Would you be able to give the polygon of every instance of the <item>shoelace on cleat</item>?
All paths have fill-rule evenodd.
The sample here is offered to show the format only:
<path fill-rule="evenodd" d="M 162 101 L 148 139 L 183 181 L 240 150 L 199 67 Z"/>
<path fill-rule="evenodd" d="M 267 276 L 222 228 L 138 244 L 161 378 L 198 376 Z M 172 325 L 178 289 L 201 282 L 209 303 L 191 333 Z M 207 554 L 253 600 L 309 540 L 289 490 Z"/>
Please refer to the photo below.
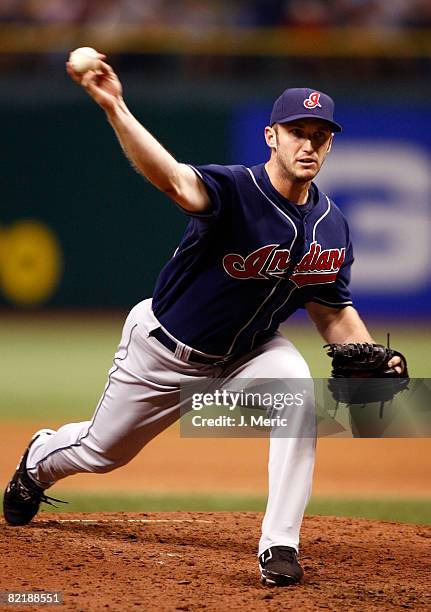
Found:
<path fill-rule="evenodd" d="M 55 502 L 64 504 L 68 504 L 69 502 L 44 495 L 43 493 L 41 497 L 41 502 L 42 502 L 57 508 L 58 506 L 51 502 Z"/>
<path fill-rule="evenodd" d="M 68 504 L 68 501 L 61 500 L 45 495 L 42 490 L 33 489 L 27 486 L 19 479 L 17 482 L 18 493 L 24 501 L 33 502 L 42 502 L 52 506 L 57 507 L 53 502 Z M 37 485 L 34 486 L 37 487 Z"/>

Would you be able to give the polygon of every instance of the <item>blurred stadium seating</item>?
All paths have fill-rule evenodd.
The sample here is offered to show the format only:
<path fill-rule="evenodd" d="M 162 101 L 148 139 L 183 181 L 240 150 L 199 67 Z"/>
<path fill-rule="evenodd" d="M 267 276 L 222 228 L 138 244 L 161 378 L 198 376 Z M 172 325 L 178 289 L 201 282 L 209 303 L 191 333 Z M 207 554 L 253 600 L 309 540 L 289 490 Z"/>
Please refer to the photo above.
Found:
<path fill-rule="evenodd" d="M 335 25 L 344 25 L 414 27 L 431 25 L 431 8 L 427 0 L 393 0 L 389 3 L 385 0 L 240 0 L 233 2 L 226 0 L 148 0 L 144 3 L 139 0 L 76 0 L 72 3 L 68 0 L 3 0 L 0 4 L 0 18 L 3 22 L 66 23 L 90 23 L 94 22 L 118 25 L 125 23 L 138 23 L 144 25 L 155 25 L 166 23 L 176 26 L 184 25 L 188 27 L 223 26 L 231 25 L 240 26 L 268 26 L 289 25 L 319 28 Z"/>
<path fill-rule="evenodd" d="M 65 52 L 87 41 L 109 53 L 122 54 L 121 67 L 125 69 L 136 67 L 136 54 L 149 54 L 143 70 L 179 73 L 189 78 L 190 74 L 210 80 L 220 74 L 249 78 L 270 73 L 273 79 L 293 70 L 319 75 L 349 76 L 353 64 L 340 60 L 355 59 L 355 68 L 363 74 L 396 77 L 398 71 L 421 74 L 429 73 L 431 49 L 431 8 L 428 0 L 259 0 L 230 2 L 226 0 L 151 0 L 144 2 L 134 0 L 0 0 L 0 71 L 47 70 L 52 64 L 44 56 Z M 265 62 L 248 62 L 244 58 L 265 58 Z M 178 55 L 182 61 L 174 61 Z"/>

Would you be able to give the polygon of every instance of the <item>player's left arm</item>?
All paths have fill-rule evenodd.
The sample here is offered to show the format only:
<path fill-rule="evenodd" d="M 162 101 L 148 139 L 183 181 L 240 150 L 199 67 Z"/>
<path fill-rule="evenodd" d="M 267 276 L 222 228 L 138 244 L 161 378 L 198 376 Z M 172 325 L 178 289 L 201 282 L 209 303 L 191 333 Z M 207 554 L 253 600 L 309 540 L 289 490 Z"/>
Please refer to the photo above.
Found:
<path fill-rule="evenodd" d="M 339 344 L 350 343 L 375 343 L 365 324 L 354 307 L 348 306 L 340 309 L 328 307 L 315 302 L 308 302 L 305 306 L 309 316 L 315 325 L 318 331 L 328 344 L 339 343 Z M 388 363 L 388 367 L 393 367 L 401 374 L 403 370 L 402 361 L 399 356 L 394 356 Z"/>

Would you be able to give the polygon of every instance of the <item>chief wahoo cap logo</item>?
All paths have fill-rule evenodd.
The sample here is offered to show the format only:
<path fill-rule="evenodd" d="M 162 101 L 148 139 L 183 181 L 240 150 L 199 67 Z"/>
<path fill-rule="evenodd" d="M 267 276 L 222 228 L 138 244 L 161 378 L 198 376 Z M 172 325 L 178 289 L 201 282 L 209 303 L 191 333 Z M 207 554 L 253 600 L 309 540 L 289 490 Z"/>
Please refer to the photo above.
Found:
<path fill-rule="evenodd" d="M 322 108 L 321 104 L 320 103 L 320 92 L 312 92 L 309 96 L 309 97 L 304 100 L 303 104 L 305 108 L 309 109 L 313 109 L 317 107 Z"/>

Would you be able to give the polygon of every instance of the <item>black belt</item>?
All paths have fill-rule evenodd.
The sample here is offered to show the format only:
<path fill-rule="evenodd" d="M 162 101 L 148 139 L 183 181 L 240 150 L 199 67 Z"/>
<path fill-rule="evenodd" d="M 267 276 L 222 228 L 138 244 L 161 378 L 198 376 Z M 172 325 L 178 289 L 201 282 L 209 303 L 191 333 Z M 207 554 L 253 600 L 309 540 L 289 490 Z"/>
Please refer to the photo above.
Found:
<path fill-rule="evenodd" d="M 206 356 L 192 349 L 188 357 L 187 361 L 214 365 L 219 364 L 225 364 L 228 359 L 220 357 L 221 358 Z M 151 331 L 150 335 L 154 337 L 164 346 L 173 353 L 175 353 L 178 345 L 177 342 L 170 337 L 164 332 L 162 328 L 158 328 L 152 331 Z"/>

